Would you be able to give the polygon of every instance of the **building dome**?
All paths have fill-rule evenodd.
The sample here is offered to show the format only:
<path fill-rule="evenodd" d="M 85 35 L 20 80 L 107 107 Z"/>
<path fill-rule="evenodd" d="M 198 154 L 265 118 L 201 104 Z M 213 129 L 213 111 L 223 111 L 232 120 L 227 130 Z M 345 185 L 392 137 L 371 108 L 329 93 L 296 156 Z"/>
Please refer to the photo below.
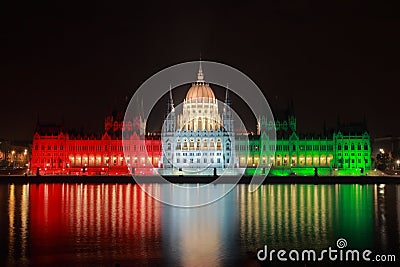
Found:
<path fill-rule="evenodd" d="M 208 99 L 215 99 L 215 96 L 212 90 L 208 84 L 204 82 L 204 75 L 202 69 L 201 62 L 200 62 L 197 82 L 193 84 L 191 88 L 189 90 L 186 96 L 186 100 L 199 99 L 205 98 Z"/>
<path fill-rule="evenodd" d="M 212 90 L 208 84 L 204 83 L 194 83 L 189 90 L 186 96 L 186 100 L 188 101 L 189 100 L 201 98 L 208 98 L 215 99 L 215 96 Z"/>

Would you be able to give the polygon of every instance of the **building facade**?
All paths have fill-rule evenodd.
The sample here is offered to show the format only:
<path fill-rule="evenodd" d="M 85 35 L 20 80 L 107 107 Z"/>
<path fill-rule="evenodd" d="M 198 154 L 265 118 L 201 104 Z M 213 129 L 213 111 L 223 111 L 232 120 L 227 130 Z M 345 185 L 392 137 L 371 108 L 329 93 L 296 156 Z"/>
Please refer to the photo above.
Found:
<path fill-rule="evenodd" d="M 137 175 L 194 173 L 200 175 L 223 169 L 244 169 L 247 174 L 254 174 L 255 170 L 263 172 L 269 168 L 272 175 L 288 175 L 292 174 L 303 175 L 364 175 L 371 169 L 371 146 L 370 137 L 364 125 L 340 125 L 322 135 L 306 135 L 297 133 L 297 124 L 292 103 L 283 114 L 274 114 L 275 120 L 268 120 L 264 117 L 257 118 L 257 134 L 240 133 L 234 127 L 228 89 L 224 101 L 218 101 L 209 84 L 205 82 L 203 71 L 200 64 L 196 82 L 192 84 L 187 93 L 179 112 L 174 105 L 171 89 L 169 94 L 167 115 L 160 133 L 145 134 L 146 122 L 140 117 L 124 122 L 124 113 L 114 113 L 107 116 L 104 122 L 104 131 L 100 134 L 87 134 L 79 132 L 68 131 L 61 126 L 38 124 L 33 138 L 31 168 L 32 173 L 41 174 L 126 175 L 133 173 Z"/>
<path fill-rule="evenodd" d="M 31 172 L 39 175 L 52 174 L 87 175 L 126 175 L 132 172 L 136 174 L 152 174 L 153 169 L 160 167 L 161 145 L 160 136 L 155 134 L 144 135 L 145 125 L 144 120 L 139 117 L 134 120 L 129 122 L 124 125 L 123 120 L 123 113 L 114 113 L 106 116 L 104 126 L 104 132 L 100 134 L 86 134 L 79 132 L 68 131 L 61 125 L 43 125 L 38 123 L 33 139 L 32 151 Z M 122 134 L 126 134 L 127 142 L 123 148 Z M 124 155 L 124 148 L 126 152 Z"/>

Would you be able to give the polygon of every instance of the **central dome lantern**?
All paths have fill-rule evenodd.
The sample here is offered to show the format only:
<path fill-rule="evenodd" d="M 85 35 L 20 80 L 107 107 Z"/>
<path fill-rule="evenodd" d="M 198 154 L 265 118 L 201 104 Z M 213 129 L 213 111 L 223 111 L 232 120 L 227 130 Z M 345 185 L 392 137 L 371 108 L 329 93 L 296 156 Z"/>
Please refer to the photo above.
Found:
<path fill-rule="evenodd" d="M 204 75 L 202 69 L 201 62 L 199 68 L 199 69 L 197 77 L 198 77 L 197 82 L 193 83 L 186 96 L 186 101 L 188 101 L 196 99 L 202 100 L 202 98 L 211 99 L 215 99 L 215 97 L 214 93 L 210 87 L 209 84 L 205 83 L 204 79 Z"/>

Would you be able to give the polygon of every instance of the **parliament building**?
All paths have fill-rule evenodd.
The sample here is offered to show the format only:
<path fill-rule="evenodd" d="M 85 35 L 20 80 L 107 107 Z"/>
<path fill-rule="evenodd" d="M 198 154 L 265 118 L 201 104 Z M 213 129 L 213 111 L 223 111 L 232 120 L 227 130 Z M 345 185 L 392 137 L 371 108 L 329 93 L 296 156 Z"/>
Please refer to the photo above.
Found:
<path fill-rule="evenodd" d="M 160 133 L 146 133 L 146 122 L 141 116 L 124 123 L 124 113 L 112 113 L 105 117 L 103 133 L 89 134 L 66 129 L 61 125 L 45 125 L 38 123 L 33 137 L 32 154 L 30 165 L 31 173 L 41 175 L 51 174 L 80 175 L 149 175 L 158 173 L 165 175 L 209 175 L 225 171 L 235 173 L 235 170 L 242 170 L 247 174 L 263 174 L 266 169 L 270 169 L 269 175 L 365 175 L 371 168 L 371 148 L 370 137 L 364 124 L 354 125 L 342 125 L 338 124 L 336 128 L 321 135 L 304 135 L 297 132 L 296 119 L 292 104 L 283 112 L 274 112 L 274 120 L 267 120 L 264 116 L 257 119 L 257 133 L 246 133 L 235 130 L 228 88 L 223 101 L 218 101 L 210 85 L 205 81 L 203 71 L 200 64 L 196 82 L 191 85 L 182 104 L 181 113 L 175 108 L 171 89 L 169 93 L 167 115 Z"/>

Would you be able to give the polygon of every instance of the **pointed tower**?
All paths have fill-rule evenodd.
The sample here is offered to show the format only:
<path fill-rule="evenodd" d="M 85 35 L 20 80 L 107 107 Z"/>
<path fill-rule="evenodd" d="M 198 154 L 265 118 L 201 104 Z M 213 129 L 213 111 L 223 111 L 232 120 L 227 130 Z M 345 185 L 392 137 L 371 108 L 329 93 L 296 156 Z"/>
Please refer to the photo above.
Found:
<path fill-rule="evenodd" d="M 175 111 L 172 93 L 172 87 L 170 84 L 169 95 L 167 111 L 168 112 L 166 117 L 165 120 L 165 127 L 167 132 L 169 132 L 174 133 L 176 129 L 176 122 Z"/>
<path fill-rule="evenodd" d="M 172 88 L 170 84 L 167 112 L 162 129 L 162 147 L 163 145 L 162 158 L 163 168 L 173 168 L 174 150 L 175 139 L 176 123 L 175 109 L 174 106 L 172 92 Z"/>
<path fill-rule="evenodd" d="M 289 128 L 292 132 L 296 132 L 297 128 L 297 124 L 296 120 L 294 107 L 293 98 L 291 98 L 288 107 L 288 120 Z"/>
<path fill-rule="evenodd" d="M 198 74 L 197 77 L 197 83 L 204 83 L 204 76 L 202 68 L 202 63 L 200 59 Z"/>
<path fill-rule="evenodd" d="M 229 97 L 229 89 L 227 84 L 226 90 L 225 101 L 222 116 L 222 121 L 223 127 L 222 129 L 224 133 L 224 161 L 225 167 L 231 168 L 236 166 L 235 140 L 235 136 L 233 118 L 232 114 L 231 101 Z"/>
<path fill-rule="evenodd" d="M 225 131 L 229 132 L 233 132 L 233 122 L 231 106 L 231 101 L 229 97 L 229 93 L 228 84 L 227 86 L 225 96 L 225 103 L 222 116 L 223 120 L 223 126 Z"/>

